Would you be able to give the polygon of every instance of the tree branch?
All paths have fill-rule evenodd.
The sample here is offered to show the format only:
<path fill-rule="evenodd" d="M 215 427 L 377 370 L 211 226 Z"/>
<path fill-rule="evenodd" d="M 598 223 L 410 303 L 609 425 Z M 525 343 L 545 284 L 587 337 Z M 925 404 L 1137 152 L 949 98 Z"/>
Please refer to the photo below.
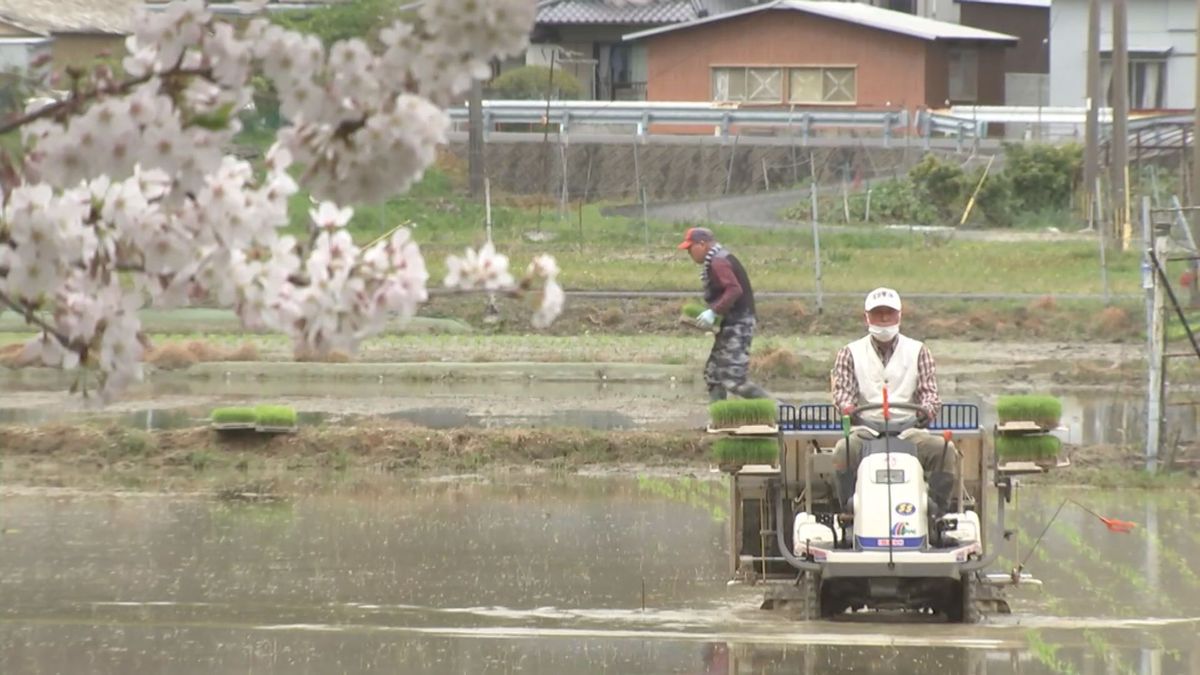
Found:
<path fill-rule="evenodd" d="M 22 315 L 27 323 L 34 325 L 42 329 L 46 333 L 55 337 L 64 348 L 72 349 L 70 342 L 66 335 L 61 333 L 43 319 L 33 314 L 33 308 L 15 301 L 2 291 L 0 291 L 0 302 L 14 311 Z"/>
<path fill-rule="evenodd" d="M 83 102 L 103 95 L 124 94 L 156 77 L 187 76 L 206 76 L 211 74 L 209 68 L 189 69 L 177 67 L 161 73 L 152 72 L 139 77 L 126 80 L 113 87 L 103 87 L 95 86 L 81 94 L 74 90 L 71 95 L 64 99 L 24 114 L 0 126 L 0 135 L 13 131 L 39 119 L 53 116 L 77 106 Z"/>

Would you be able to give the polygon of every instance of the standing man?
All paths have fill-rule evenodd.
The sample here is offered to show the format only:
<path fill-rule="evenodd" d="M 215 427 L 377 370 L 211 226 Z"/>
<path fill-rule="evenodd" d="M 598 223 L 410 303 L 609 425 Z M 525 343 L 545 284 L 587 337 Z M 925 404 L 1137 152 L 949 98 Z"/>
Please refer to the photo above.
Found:
<path fill-rule="evenodd" d="M 919 459 L 926 473 L 931 495 L 942 514 L 946 510 L 959 466 L 957 451 L 953 444 L 928 432 L 924 427 L 937 417 L 941 407 L 933 357 L 925 345 L 900 333 L 902 306 L 900 297 L 894 289 L 880 287 L 866 295 L 864 307 L 867 335 L 845 346 L 837 353 L 831 379 L 834 404 L 842 414 L 854 416 L 860 406 L 883 403 L 883 386 L 887 386 L 890 402 L 918 405 L 917 427 L 902 435 L 915 445 Z M 873 431 L 859 426 L 849 438 L 849 448 L 845 440 L 839 441 L 835 449 L 835 467 L 839 473 L 839 498 L 847 505 L 860 461 L 864 435 L 871 436 Z M 861 416 L 879 424 L 884 420 L 880 410 L 865 411 Z M 891 414 L 895 420 L 910 419 L 914 413 L 904 410 L 893 410 Z"/>
<path fill-rule="evenodd" d="M 722 321 L 704 370 L 705 379 L 711 401 L 724 400 L 729 392 L 744 398 L 770 398 L 769 394 L 761 387 L 747 380 L 751 344 L 756 321 L 753 292 L 748 275 L 738 259 L 716 241 L 712 231 L 706 228 L 695 227 L 688 229 L 678 249 L 687 251 L 694 262 L 701 266 L 700 278 L 704 286 L 704 299 L 708 308 L 697 317 L 696 325 L 702 328 L 711 328 L 720 316 Z"/>

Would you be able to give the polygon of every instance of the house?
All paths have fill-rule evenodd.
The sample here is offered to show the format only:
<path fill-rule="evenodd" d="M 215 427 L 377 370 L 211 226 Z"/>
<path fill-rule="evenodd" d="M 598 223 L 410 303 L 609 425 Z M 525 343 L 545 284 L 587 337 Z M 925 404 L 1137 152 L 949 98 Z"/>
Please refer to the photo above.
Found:
<path fill-rule="evenodd" d="M 959 7 L 956 0 L 854 0 L 878 7 L 906 13 L 925 18 L 954 23 L 958 23 L 960 19 Z"/>
<path fill-rule="evenodd" d="M 643 45 L 647 52 L 647 99 L 654 101 L 707 101 L 736 103 L 743 107 L 830 107 L 858 109 L 944 107 L 949 103 L 1003 104 L 1005 50 L 1019 42 L 1015 36 L 933 20 L 865 4 L 806 0 L 776 0 L 757 6 L 626 35 L 626 41 Z"/>
<path fill-rule="evenodd" d="M 131 28 L 134 8 L 140 4 L 140 0 L 0 0 L 0 59 L 6 65 L 24 73 L 40 53 L 50 53 L 52 67 L 59 71 L 69 66 L 86 64 L 103 54 L 118 55 L 124 53 L 124 41 Z"/>
<path fill-rule="evenodd" d="M 1005 104 L 1013 106 L 1049 106 L 1049 37 L 1051 0 L 955 0 L 960 6 L 960 24 L 967 26 L 1014 35 L 1019 39 L 1018 45 L 1007 50 L 1004 63 L 1005 83 Z"/>
<path fill-rule="evenodd" d="M 1194 0 L 1156 0 L 1127 2 L 1127 45 L 1129 57 L 1129 106 L 1131 110 L 1190 109 L 1195 106 L 1196 13 L 1197 4 Z M 1050 11 L 1050 106 L 1084 107 L 1086 99 L 1088 0 L 1053 0 Z M 1112 20 L 1110 3 L 1101 2 L 1101 84 L 1111 93 Z"/>
<path fill-rule="evenodd" d="M 644 45 L 622 41 L 623 35 L 640 30 L 695 20 L 750 5 L 753 0 L 643 0 L 637 3 L 620 0 L 542 0 L 539 5 L 534 31 L 525 63 L 531 65 L 548 65 L 553 53 L 556 65 L 573 74 L 594 100 L 643 100 L 646 94 L 646 53 Z"/>

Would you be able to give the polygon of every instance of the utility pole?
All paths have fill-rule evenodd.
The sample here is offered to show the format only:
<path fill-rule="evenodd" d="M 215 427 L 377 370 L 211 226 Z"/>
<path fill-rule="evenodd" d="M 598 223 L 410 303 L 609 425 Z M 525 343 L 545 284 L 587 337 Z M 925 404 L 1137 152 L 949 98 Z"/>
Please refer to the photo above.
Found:
<path fill-rule="evenodd" d="M 1196 44 L 1195 67 L 1195 88 L 1194 95 L 1195 99 L 1194 124 L 1191 149 L 1192 153 L 1191 191 L 1190 200 L 1191 205 L 1200 205 L 1200 0 L 1196 1 Z M 1200 241 L 1200 220 L 1200 215 L 1194 215 L 1192 225 L 1193 239 Z"/>
<path fill-rule="evenodd" d="M 1086 90 L 1085 94 L 1086 108 L 1084 175 L 1085 206 L 1089 221 L 1095 212 L 1095 200 L 1100 198 L 1095 189 L 1099 172 L 1099 109 L 1102 105 L 1103 98 L 1100 89 L 1100 49 L 1099 45 L 1100 27 L 1100 0 L 1088 0 L 1088 28 L 1086 70 Z"/>
<path fill-rule="evenodd" d="M 473 78 L 469 98 L 469 130 L 468 144 L 469 186 L 470 196 L 477 199 L 484 193 L 484 152 L 482 102 L 482 81 Z"/>
<path fill-rule="evenodd" d="M 1111 213 L 1114 226 L 1114 234 L 1122 250 L 1127 249 L 1129 241 L 1128 204 L 1127 186 L 1128 180 L 1128 92 L 1129 72 L 1127 38 L 1127 23 L 1126 0 L 1112 0 L 1112 84 L 1113 88 L 1111 146 L 1111 194 L 1113 198 Z"/>

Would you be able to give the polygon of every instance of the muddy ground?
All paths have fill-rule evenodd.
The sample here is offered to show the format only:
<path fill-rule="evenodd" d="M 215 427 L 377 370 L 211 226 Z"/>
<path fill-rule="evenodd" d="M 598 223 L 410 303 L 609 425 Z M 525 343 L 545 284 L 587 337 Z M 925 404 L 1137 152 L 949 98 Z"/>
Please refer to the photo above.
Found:
<path fill-rule="evenodd" d="M 189 486 L 227 490 L 260 480 L 298 485 L 336 481 L 348 475 L 388 475 L 392 472 L 449 473 L 515 465 L 568 471 L 579 467 L 666 466 L 688 471 L 709 470 L 698 431 L 707 416 L 700 374 L 711 338 L 675 322 L 673 303 L 634 300 L 571 306 L 567 334 L 523 335 L 501 327 L 493 334 L 386 335 L 367 341 L 357 355 L 326 362 L 298 362 L 284 338 L 197 330 L 191 335 L 167 331 L 153 335 L 146 382 L 104 408 L 69 393 L 69 375 L 37 367 L 0 369 L 0 453 L 3 483 L 14 484 L 182 489 Z M 927 337 L 936 354 L 943 400 L 992 401 L 1001 393 L 1090 392 L 1141 400 L 1145 379 L 1144 347 L 1130 314 L 1118 307 L 1096 312 L 1047 301 L 1018 306 L 963 307 L 961 313 L 906 308 L 906 330 Z M 754 350 L 753 375 L 781 399 L 793 403 L 827 402 L 828 376 L 835 350 L 860 328 L 849 312 L 814 314 L 797 302 L 769 301 L 779 305 L 767 312 Z M 293 435 L 268 440 L 222 439 L 201 426 L 213 406 L 260 402 L 293 405 L 300 413 L 319 413 L 323 419 Z M 1123 449 L 1085 448 L 1078 474 L 1086 482 L 1139 482 L 1123 473 L 1137 458 Z M 415 408 L 445 408 L 464 421 L 453 432 L 424 428 L 405 415 Z M 149 412 L 184 417 L 183 429 L 137 430 L 151 427 Z M 1171 386 L 1200 383 L 1184 363 Z M 145 413 L 138 423 L 117 418 Z M 594 416 L 580 425 L 571 414 Z"/>
<path fill-rule="evenodd" d="M 478 472 L 551 471 L 660 472 L 720 477 L 709 460 L 706 435 L 692 431 L 595 431 L 576 429 L 475 429 L 437 430 L 375 418 L 353 426 L 302 427 L 293 434 L 223 434 L 204 428 L 147 432 L 114 425 L 56 424 L 0 428 L 3 449 L 0 482 L 6 486 L 203 492 L 231 499 L 248 499 L 348 488 L 393 476 L 474 474 Z M 1185 468 L 1169 477 L 1150 477 L 1138 472 L 1141 459 L 1136 450 L 1107 446 L 1066 448 L 1073 467 L 1035 481 L 1115 487 L 1186 487 L 1200 485 L 1195 468 Z M 1183 451 L 1188 455 L 1200 455 L 1200 445 Z"/>
<path fill-rule="evenodd" d="M 1100 302 L 1059 300 L 1049 296 L 1033 300 L 983 301 L 964 299 L 906 299 L 904 314 L 905 333 L 925 339 L 1026 341 L 1037 340 L 1096 342 L 1141 342 L 1144 338 L 1142 308 L 1137 301 L 1115 302 L 1107 307 Z M 680 334 L 676 319 L 684 300 L 633 297 L 622 299 L 572 297 L 564 307 L 564 314 L 544 332 L 555 335 L 616 334 Z M 826 299 L 820 312 L 813 299 L 785 299 L 767 297 L 757 298 L 758 335 L 764 338 L 798 336 L 849 336 L 862 331 L 861 303 L 858 299 L 836 298 Z M 517 301 L 505 300 L 500 303 L 502 321 L 491 326 L 482 322 L 484 305 L 475 298 L 438 298 L 421 311 L 433 318 L 458 319 L 482 332 L 507 333 L 528 331 L 526 306 Z"/>

